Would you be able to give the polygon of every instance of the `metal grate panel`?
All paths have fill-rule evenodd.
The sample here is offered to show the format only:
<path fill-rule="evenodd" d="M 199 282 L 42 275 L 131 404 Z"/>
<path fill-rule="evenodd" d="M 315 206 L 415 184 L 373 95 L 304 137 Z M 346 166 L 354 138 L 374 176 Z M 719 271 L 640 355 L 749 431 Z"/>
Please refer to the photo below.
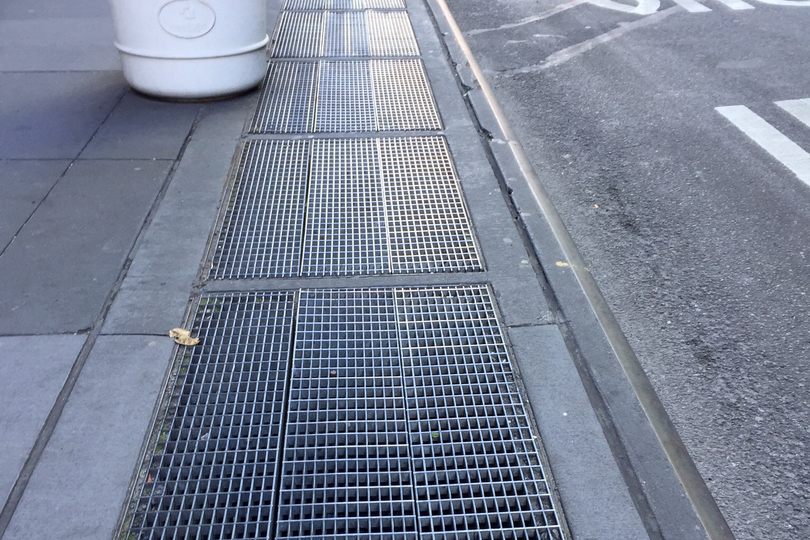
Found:
<path fill-rule="evenodd" d="M 247 142 L 243 153 L 213 254 L 209 278 L 227 279 L 432 272 L 480 271 L 483 267 L 459 183 L 444 137 L 399 137 L 374 139 L 279 140 Z"/>
<path fill-rule="evenodd" d="M 162 411 L 153 427 L 150 450 L 139 476 L 140 482 L 134 496 L 127 538 L 196 539 L 221 538 L 268 538 L 271 532 L 278 456 L 295 304 L 293 292 L 203 296 L 198 306 L 193 327 L 201 339 L 199 347 L 178 350 L 174 366 L 174 380 L 165 395 Z"/>
<path fill-rule="evenodd" d="M 325 30 L 324 23 L 326 16 L 323 12 L 297 12 L 285 11 L 280 14 L 279 21 L 277 25 L 271 54 L 272 58 L 312 58 L 321 56 L 323 50 Z"/>
<path fill-rule="evenodd" d="M 319 140 L 313 142 L 312 157 L 313 161 L 302 271 L 303 275 L 312 276 L 385 273 L 389 267 L 388 249 L 386 240 L 385 209 L 379 173 L 377 144 L 371 139 L 348 139 L 344 140 Z"/>
<path fill-rule="evenodd" d="M 385 195 L 391 269 L 392 273 L 472 271 L 483 269 L 467 210 L 445 139 L 441 137 L 379 139 L 380 159 Z"/>
<path fill-rule="evenodd" d="M 253 278 L 263 276 L 285 277 L 299 275 L 306 195 L 309 165 L 309 142 L 297 140 L 275 140 L 271 141 L 249 141 L 245 144 L 228 204 L 220 230 L 208 278 L 224 279 Z"/>
<path fill-rule="evenodd" d="M 259 109 L 252 124 L 252 133 L 310 133 L 314 131 L 324 133 L 342 133 L 380 131 L 435 131 L 441 129 L 441 123 L 421 60 L 396 60 L 331 61 L 311 62 L 271 62 L 263 90 Z M 312 125 L 315 98 L 317 94 L 316 126 Z"/>
<path fill-rule="evenodd" d="M 313 126 L 313 115 L 317 87 L 316 83 L 319 64 L 312 62 L 271 62 L 264 82 L 257 111 L 252 121 L 250 131 L 254 133 L 299 133 L 311 131 Z"/>
<path fill-rule="evenodd" d="M 416 39 L 407 12 L 390 12 L 368 11 L 363 13 L 367 21 L 369 50 L 371 56 L 419 56 L 419 51 Z"/>
<path fill-rule="evenodd" d="M 489 290 L 484 286 L 397 289 L 401 351 L 411 438 L 411 447 L 421 538 L 451 539 L 474 538 L 563 538 L 539 456 L 539 450 L 514 380 L 505 342 Z"/>
<path fill-rule="evenodd" d="M 396 312 L 392 290 L 302 291 L 300 300 L 280 498 L 277 538 L 417 538 L 408 446 L 408 435 L 398 348 Z"/>
<path fill-rule="evenodd" d="M 324 56 L 369 56 L 368 36 L 369 31 L 366 21 L 366 16 L 364 12 L 331 12 L 327 14 L 326 32 L 327 36 L 323 52 Z"/>
<path fill-rule="evenodd" d="M 321 63 L 318 106 L 315 131 L 328 133 L 337 132 L 356 132 L 373 131 L 375 127 L 375 108 L 373 88 L 367 62 L 325 62 Z"/>
<path fill-rule="evenodd" d="M 376 117 L 377 129 L 381 131 L 396 130 L 404 131 L 415 130 L 441 130 L 441 124 L 424 68 L 420 60 L 371 60 L 370 64 L 376 99 Z"/>
<path fill-rule="evenodd" d="M 405 9 L 405 0 L 287 0 L 284 9 L 291 10 L 313 10 L 336 9 L 354 10 L 363 9 Z"/>

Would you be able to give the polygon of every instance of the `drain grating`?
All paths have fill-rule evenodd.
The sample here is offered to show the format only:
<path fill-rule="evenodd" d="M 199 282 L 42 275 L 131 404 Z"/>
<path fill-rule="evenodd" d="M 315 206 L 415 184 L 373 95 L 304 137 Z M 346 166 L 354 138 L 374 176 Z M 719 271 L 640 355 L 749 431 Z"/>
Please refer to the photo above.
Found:
<path fill-rule="evenodd" d="M 411 437 L 411 446 L 421 538 L 563 538 L 539 456 L 539 450 L 513 377 L 508 353 L 489 290 L 483 286 L 398 290 L 396 294 L 400 321 L 400 340 Z"/>
<path fill-rule="evenodd" d="M 303 58 L 369 56 L 418 56 L 419 52 L 416 40 L 406 12 L 362 11 L 330 12 L 302 11 L 282 12 L 276 31 L 275 43 L 271 56 L 275 58 Z"/>
<path fill-rule="evenodd" d="M 271 62 L 263 89 L 259 108 L 250 127 L 252 133 L 335 133 L 381 131 L 436 131 L 442 128 L 424 68 L 420 60 L 414 59 L 333 61 L 309 62 Z M 313 95 L 318 95 L 317 115 L 314 114 Z"/>
<path fill-rule="evenodd" d="M 386 205 L 391 272 L 395 273 L 468 271 L 482 268 L 467 209 L 444 137 L 424 137 L 420 138 L 392 138 L 379 140 L 382 176 L 386 194 Z"/>
<path fill-rule="evenodd" d="M 248 142 L 243 154 L 212 258 L 210 278 L 224 279 L 432 272 L 479 271 L 483 268 L 459 182 L 444 138 L 436 136 L 369 139 L 281 140 Z"/>
<path fill-rule="evenodd" d="M 139 486 L 133 497 L 125 538 L 197 539 L 208 538 L 268 538 L 271 533 L 271 522 L 275 493 L 276 475 L 294 311 L 294 292 L 272 292 L 240 295 L 216 295 L 203 298 L 198 306 L 194 327 L 202 342 L 198 347 L 180 350 L 175 361 L 175 381 L 165 395 L 162 411 L 153 429 L 149 454 L 139 475 Z"/>
<path fill-rule="evenodd" d="M 309 142 L 299 140 L 280 141 L 248 141 L 242 154 L 229 201 L 219 233 L 208 278 L 221 279 L 267 276 L 285 277 L 298 275 L 301 256 L 301 238 L 304 228 L 304 213 L 309 165 Z"/>
<path fill-rule="evenodd" d="M 313 10 L 336 9 L 352 10 L 369 9 L 405 9 L 405 0 L 287 0 L 284 9 L 291 10 Z"/>
<path fill-rule="evenodd" d="M 407 417 L 404 403 L 394 296 L 391 290 L 303 291 L 300 298 L 280 496 L 277 538 L 417 538 L 408 444 Z"/>
<path fill-rule="evenodd" d="M 319 276 L 385 273 L 389 268 L 389 258 L 386 238 L 385 207 L 379 173 L 376 141 L 372 139 L 315 140 L 312 152 L 313 160 L 306 232 L 303 253 L 302 274 L 306 276 Z"/>
<path fill-rule="evenodd" d="M 317 85 L 318 64 L 305 62 L 270 62 L 262 89 L 258 108 L 251 123 L 250 132 L 255 133 L 303 133 L 311 131 L 313 126 L 313 115 Z"/>
<path fill-rule="evenodd" d="M 484 285 L 435 287 L 313 290 L 207 295 L 200 301 L 193 328 L 203 342 L 197 347 L 177 354 L 176 378 L 164 396 L 164 408 L 152 430 L 152 442 L 132 504 L 126 538 L 370 538 L 416 539 L 511 538 L 559 539 L 563 536 L 540 459 L 539 448 L 512 374 L 510 360 L 490 289 Z"/>

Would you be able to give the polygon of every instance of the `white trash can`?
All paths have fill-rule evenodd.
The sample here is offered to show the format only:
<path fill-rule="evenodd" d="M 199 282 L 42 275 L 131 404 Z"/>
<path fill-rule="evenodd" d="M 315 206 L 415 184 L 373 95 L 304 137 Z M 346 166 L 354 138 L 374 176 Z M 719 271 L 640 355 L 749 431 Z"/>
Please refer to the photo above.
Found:
<path fill-rule="evenodd" d="M 267 32 L 267 0 L 110 0 L 116 34 L 116 47 L 120 51 L 125 77 L 132 87 L 144 93 L 165 98 L 196 99 L 221 97 L 246 91 L 258 85 L 266 70 L 266 49 L 269 39 Z"/>

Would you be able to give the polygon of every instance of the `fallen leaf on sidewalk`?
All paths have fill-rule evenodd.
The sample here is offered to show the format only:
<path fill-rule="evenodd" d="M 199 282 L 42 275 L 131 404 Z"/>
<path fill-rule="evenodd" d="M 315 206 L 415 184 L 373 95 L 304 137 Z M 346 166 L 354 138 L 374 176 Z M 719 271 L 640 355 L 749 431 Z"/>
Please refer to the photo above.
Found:
<path fill-rule="evenodd" d="M 178 344 L 184 346 L 197 346 L 200 342 L 199 338 L 192 337 L 190 331 L 185 329 L 180 328 L 176 328 L 169 331 L 169 336 Z"/>

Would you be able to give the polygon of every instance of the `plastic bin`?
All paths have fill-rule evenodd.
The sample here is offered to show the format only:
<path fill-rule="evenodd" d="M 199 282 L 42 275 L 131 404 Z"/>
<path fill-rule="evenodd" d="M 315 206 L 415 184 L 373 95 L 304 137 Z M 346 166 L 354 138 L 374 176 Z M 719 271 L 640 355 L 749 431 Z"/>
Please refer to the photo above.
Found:
<path fill-rule="evenodd" d="M 244 92 L 256 86 L 262 80 L 266 67 L 266 49 L 269 39 L 267 32 L 267 0 L 110 0 L 116 35 L 116 46 L 120 53 L 125 77 L 131 86 L 140 92 L 164 98 L 194 99 L 215 98 Z"/>

